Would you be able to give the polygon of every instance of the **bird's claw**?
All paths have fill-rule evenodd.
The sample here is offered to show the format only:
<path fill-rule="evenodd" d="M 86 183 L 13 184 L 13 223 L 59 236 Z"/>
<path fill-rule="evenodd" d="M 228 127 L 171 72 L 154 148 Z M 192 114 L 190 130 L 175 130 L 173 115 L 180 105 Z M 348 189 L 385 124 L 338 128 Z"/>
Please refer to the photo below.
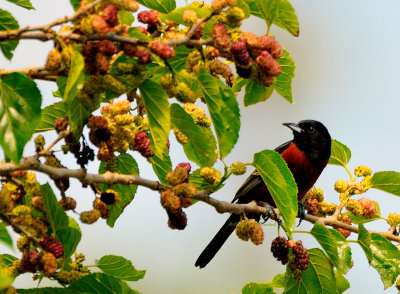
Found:
<path fill-rule="evenodd" d="M 300 226 L 301 222 L 305 219 L 305 215 L 306 215 L 304 207 L 302 203 L 300 202 L 298 202 L 298 213 L 297 217 L 299 218 L 299 222 L 297 226 Z"/>
<path fill-rule="evenodd" d="M 263 220 L 262 224 L 263 223 L 265 223 L 269 220 L 268 219 L 272 217 L 272 219 L 276 220 L 278 223 L 280 220 L 274 208 L 267 203 L 260 201 L 257 204 L 261 206 L 266 208 L 267 210 L 267 212 L 265 214 L 261 215 L 261 217 Z"/>

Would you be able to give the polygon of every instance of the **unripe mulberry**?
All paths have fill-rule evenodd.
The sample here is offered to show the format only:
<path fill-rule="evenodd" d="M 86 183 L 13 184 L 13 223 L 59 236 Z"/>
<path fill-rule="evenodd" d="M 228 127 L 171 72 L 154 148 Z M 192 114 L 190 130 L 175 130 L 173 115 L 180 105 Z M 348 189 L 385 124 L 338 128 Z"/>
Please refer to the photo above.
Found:
<path fill-rule="evenodd" d="M 106 22 L 112 27 L 116 26 L 118 23 L 118 10 L 115 6 L 111 5 L 109 5 L 103 10 L 102 15 Z"/>
<path fill-rule="evenodd" d="M 61 59 L 61 53 L 58 51 L 59 50 L 54 48 L 49 52 L 45 66 L 48 71 L 56 71 L 60 69 Z"/>
<path fill-rule="evenodd" d="M 216 46 L 224 49 L 228 49 L 231 45 L 231 41 L 228 34 L 227 30 L 224 24 L 222 23 L 218 23 L 214 25 L 213 24 L 212 32 L 212 36 L 214 40 L 214 42 Z"/>
<path fill-rule="evenodd" d="M 315 199 L 319 202 L 322 202 L 324 199 L 324 194 L 322 189 L 320 188 L 316 188 L 312 189 L 309 193 L 309 196 L 307 196 L 313 199 Z"/>
<path fill-rule="evenodd" d="M 179 101 L 183 103 L 187 102 L 191 102 L 192 103 L 196 101 L 196 96 L 194 92 L 188 87 L 186 83 L 182 82 L 180 82 L 174 89 L 173 91 L 174 95 L 177 99 Z"/>
<path fill-rule="evenodd" d="M 103 40 L 98 43 L 97 43 L 96 47 L 98 52 L 103 54 L 107 56 L 111 56 L 117 53 L 117 49 L 113 42 L 112 42 L 108 40 Z"/>
<path fill-rule="evenodd" d="M 366 218 L 372 218 L 376 213 L 376 208 L 374 204 L 370 199 L 364 197 L 358 200 L 363 210 L 363 214 L 362 215 Z"/>
<path fill-rule="evenodd" d="M 51 236 L 47 235 L 43 237 L 39 243 L 45 250 L 52 253 L 57 258 L 63 256 L 64 252 L 64 248 L 60 241 Z"/>
<path fill-rule="evenodd" d="M 259 56 L 255 60 L 257 64 L 261 69 L 274 76 L 278 76 L 281 72 L 281 67 L 279 63 L 274 59 L 268 51 L 262 51 Z"/>
<path fill-rule="evenodd" d="M 211 4 L 212 9 L 216 12 L 218 12 L 222 10 L 223 9 L 228 6 L 229 3 L 228 0 L 213 0 Z"/>
<path fill-rule="evenodd" d="M 228 26 L 233 28 L 235 27 L 239 27 L 245 17 L 245 14 L 243 10 L 239 7 L 234 6 L 227 9 L 225 15 L 225 21 Z"/>
<path fill-rule="evenodd" d="M 198 17 L 196 11 L 189 9 L 185 9 L 182 14 L 182 18 L 184 22 L 192 24 L 197 22 Z"/>
<path fill-rule="evenodd" d="M 329 203 L 324 200 L 325 201 L 320 202 L 319 205 L 319 213 L 322 215 L 333 215 L 335 213 L 337 206 L 337 205 L 330 203 Z"/>
<path fill-rule="evenodd" d="M 308 252 L 306 248 L 304 248 L 301 241 L 297 241 L 295 246 L 293 248 L 293 252 L 295 256 L 295 263 L 298 269 L 302 270 L 306 270 L 308 268 L 309 258 Z"/>
<path fill-rule="evenodd" d="M 339 216 L 338 220 L 342 222 L 350 225 L 351 224 L 351 220 L 349 216 L 343 214 Z M 351 233 L 351 231 L 341 228 L 337 228 L 335 229 L 341 233 L 346 239 Z"/>
<path fill-rule="evenodd" d="M 76 207 L 76 202 L 73 198 L 69 197 L 65 197 L 65 200 L 63 197 L 59 202 L 60 204 L 63 209 L 63 210 L 67 211 L 68 210 L 74 210 Z"/>
<path fill-rule="evenodd" d="M 196 187 L 190 184 L 186 183 L 180 183 L 182 184 L 175 185 L 172 190 L 173 190 L 175 194 L 179 197 L 185 197 L 190 198 L 195 196 L 197 192 Z"/>
<path fill-rule="evenodd" d="M 240 239 L 244 241 L 248 241 L 249 239 L 249 233 L 247 221 L 243 219 L 244 220 L 239 221 L 236 226 L 235 230 L 238 237 Z"/>
<path fill-rule="evenodd" d="M 139 7 L 139 5 L 137 1 L 135 0 L 122 0 L 121 3 L 121 9 L 127 10 L 133 12 L 137 11 Z"/>
<path fill-rule="evenodd" d="M 254 243 L 252 244 L 258 245 L 262 244 L 264 239 L 264 233 L 262 228 L 260 224 L 254 219 L 249 219 L 248 222 L 249 230 L 249 234 L 250 240 Z"/>
<path fill-rule="evenodd" d="M 305 209 L 306 209 L 308 214 L 316 216 L 320 215 L 319 214 L 319 204 L 317 200 L 312 198 L 307 198 L 307 200 L 305 202 Z"/>
<path fill-rule="evenodd" d="M 272 242 L 271 247 L 271 251 L 274 257 L 284 265 L 288 262 L 288 255 L 289 251 L 288 240 L 282 237 L 276 237 Z"/>
<path fill-rule="evenodd" d="M 389 213 L 387 220 L 387 221 L 391 227 L 394 227 L 400 224 L 400 214 L 394 213 Z"/>
<path fill-rule="evenodd" d="M 370 176 L 372 173 L 371 169 L 366 166 L 357 166 L 354 171 L 355 176 L 357 177 L 361 177 Z"/>
<path fill-rule="evenodd" d="M 212 184 L 216 184 L 220 182 L 222 178 L 221 172 L 213 168 L 209 167 L 205 167 L 200 170 L 200 176 L 204 178 L 205 181 Z"/>
<path fill-rule="evenodd" d="M 143 11 L 138 14 L 138 21 L 142 22 L 143 23 L 156 25 L 158 21 L 158 11 L 156 10 L 152 10 L 150 11 Z"/>
<path fill-rule="evenodd" d="M 181 209 L 181 201 L 179 197 L 175 195 L 175 193 L 171 190 L 167 190 L 163 192 L 162 192 L 160 197 L 161 205 L 169 212 L 176 212 Z"/>
<path fill-rule="evenodd" d="M 188 141 L 188 137 L 181 132 L 180 130 L 176 129 L 174 129 L 174 133 L 177 141 L 181 144 L 183 145 L 187 143 Z"/>
<path fill-rule="evenodd" d="M 181 210 L 176 213 L 168 213 L 169 220 L 168 221 L 168 225 L 171 229 L 175 229 L 182 230 L 186 227 L 187 223 L 187 218 L 186 214 L 182 211 Z"/>
<path fill-rule="evenodd" d="M 95 209 L 92 209 L 94 210 L 82 212 L 80 215 L 80 218 L 81 222 L 88 224 L 91 224 L 95 222 L 99 219 L 100 215 L 101 215 L 99 210 Z"/>
<path fill-rule="evenodd" d="M 44 209 L 43 200 L 41 196 L 34 196 L 33 198 L 32 196 L 31 203 L 32 207 L 39 211 L 44 212 Z"/>
<path fill-rule="evenodd" d="M 246 171 L 246 166 L 242 165 L 244 164 L 240 162 L 233 162 L 231 166 L 230 167 L 230 171 L 235 175 L 243 175 Z"/>
<path fill-rule="evenodd" d="M 183 183 L 188 181 L 188 173 L 186 168 L 182 167 L 178 167 L 174 169 L 176 170 L 167 173 L 166 178 L 167 182 L 173 186 Z"/>
<path fill-rule="evenodd" d="M 42 269 L 43 269 L 43 273 L 47 276 L 50 276 L 56 272 L 57 268 L 57 263 L 56 258 L 53 254 L 48 252 L 43 255 L 40 260 Z"/>
<path fill-rule="evenodd" d="M 181 162 L 183 163 L 179 163 L 175 168 L 175 169 L 179 168 L 183 168 L 186 169 L 187 173 L 189 174 L 191 170 L 191 166 L 189 162 Z"/>
<path fill-rule="evenodd" d="M 230 67 L 226 64 L 222 62 L 218 59 L 216 59 L 210 63 L 209 68 L 211 73 L 216 74 L 222 75 L 225 79 L 229 79 L 229 78 L 232 74 Z"/>
<path fill-rule="evenodd" d="M 20 261 L 20 268 L 22 272 L 32 272 L 32 273 L 36 272 L 37 269 L 39 265 L 40 256 L 38 252 L 36 250 L 32 250 L 32 251 L 24 253 Z"/>
<path fill-rule="evenodd" d="M 250 65 L 251 61 L 250 55 L 248 51 L 247 50 L 247 44 L 241 41 L 236 41 L 238 42 L 233 42 L 231 48 L 231 52 L 233 55 L 235 62 L 236 63 L 243 67 L 246 67 Z"/>
<path fill-rule="evenodd" d="M 99 210 L 102 218 L 106 219 L 110 216 L 110 212 L 108 208 L 107 204 L 100 200 L 100 198 L 96 197 L 93 203 L 93 208 Z"/>
<path fill-rule="evenodd" d="M 103 36 L 109 31 L 109 27 L 107 23 L 103 17 L 99 15 L 95 14 L 91 22 L 92 27 L 94 32 L 101 36 Z"/>
<path fill-rule="evenodd" d="M 151 41 L 148 45 L 148 48 L 154 53 L 161 57 L 161 58 L 166 60 L 167 59 L 174 57 L 175 57 L 175 52 L 174 48 L 159 40 L 153 40 L 155 41 Z"/>
<path fill-rule="evenodd" d="M 344 180 L 337 180 L 334 185 L 334 188 L 336 192 L 341 193 L 345 193 L 348 187 L 348 182 L 347 182 Z"/>
<path fill-rule="evenodd" d="M 19 251 L 23 252 L 29 249 L 30 241 L 27 237 L 28 236 L 23 235 L 17 239 L 17 244 L 16 244 Z"/>
<path fill-rule="evenodd" d="M 57 133 L 59 133 L 63 131 L 67 130 L 68 126 L 68 122 L 66 118 L 62 117 L 59 117 L 55 120 L 54 127 Z"/>
<path fill-rule="evenodd" d="M 118 192 L 114 190 L 108 189 L 106 191 L 101 193 L 100 200 L 106 204 L 109 205 L 114 205 L 120 201 L 120 197 Z"/>
<path fill-rule="evenodd" d="M 359 217 L 363 215 L 363 209 L 360 202 L 352 198 L 348 198 L 345 202 L 344 200 L 344 204 L 347 210 L 351 212 L 357 217 Z"/>

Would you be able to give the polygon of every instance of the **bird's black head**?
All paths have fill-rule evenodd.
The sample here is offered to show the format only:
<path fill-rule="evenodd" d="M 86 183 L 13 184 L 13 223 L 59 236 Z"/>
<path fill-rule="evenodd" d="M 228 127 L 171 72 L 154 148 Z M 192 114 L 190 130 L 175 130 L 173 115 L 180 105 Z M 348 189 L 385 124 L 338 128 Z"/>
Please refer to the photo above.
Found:
<path fill-rule="evenodd" d="M 298 148 L 304 152 L 310 161 L 315 162 L 327 161 L 331 154 L 331 138 L 329 133 L 326 127 L 321 123 L 317 121 L 313 120 L 303 120 L 297 123 L 283 123 L 293 131 L 294 136 L 293 143 L 295 143 Z"/>

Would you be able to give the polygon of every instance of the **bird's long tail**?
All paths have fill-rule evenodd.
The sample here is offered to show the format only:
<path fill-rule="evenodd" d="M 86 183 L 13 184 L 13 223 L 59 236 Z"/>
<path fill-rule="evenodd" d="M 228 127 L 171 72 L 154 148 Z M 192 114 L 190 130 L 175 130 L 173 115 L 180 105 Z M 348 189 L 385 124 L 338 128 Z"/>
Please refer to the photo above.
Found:
<path fill-rule="evenodd" d="M 232 214 L 218 232 L 207 246 L 200 255 L 196 261 L 195 266 L 202 268 L 206 266 L 213 258 L 223 245 L 225 242 L 235 229 L 236 225 L 240 220 L 240 214 Z"/>

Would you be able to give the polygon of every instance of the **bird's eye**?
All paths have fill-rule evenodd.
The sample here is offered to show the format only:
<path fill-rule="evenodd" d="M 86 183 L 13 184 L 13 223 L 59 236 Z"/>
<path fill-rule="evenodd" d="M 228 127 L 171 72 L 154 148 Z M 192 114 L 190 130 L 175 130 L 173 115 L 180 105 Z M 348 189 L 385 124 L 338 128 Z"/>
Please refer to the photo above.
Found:
<path fill-rule="evenodd" d="M 313 126 L 309 126 L 307 129 L 307 132 L 311 134 L 315 132 L 315 128 Z"/>

